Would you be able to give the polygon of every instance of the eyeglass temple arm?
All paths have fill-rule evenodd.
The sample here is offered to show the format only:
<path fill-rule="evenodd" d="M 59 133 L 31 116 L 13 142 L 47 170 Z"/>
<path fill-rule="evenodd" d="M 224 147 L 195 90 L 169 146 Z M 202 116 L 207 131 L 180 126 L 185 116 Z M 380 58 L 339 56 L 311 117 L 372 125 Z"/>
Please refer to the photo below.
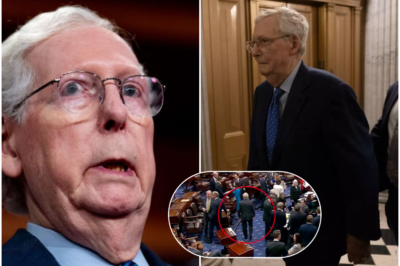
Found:
<path fill-rule="evenodd" d="M 45 84 L 28 95 L 21 101 L 16 105 L 14 106 L 14 110 L 18 109 L 27 99 L 39 92 L 50 85 L 54 84 L 54 83 L 59 81 L 61 79 L 55 79 Z"/>

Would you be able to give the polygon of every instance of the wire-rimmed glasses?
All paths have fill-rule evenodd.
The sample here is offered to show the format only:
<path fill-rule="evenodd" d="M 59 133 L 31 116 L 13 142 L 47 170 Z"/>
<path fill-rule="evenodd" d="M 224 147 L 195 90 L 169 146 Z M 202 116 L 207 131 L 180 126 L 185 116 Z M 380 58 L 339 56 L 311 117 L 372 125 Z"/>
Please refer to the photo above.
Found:
<path fill-rule="evenodd" d="M 151 117 L 156 115 L 161 109 L 163 105 L 165 87 L 156 78 L 145 75 L 133 75 L 123 80 L 113 77 L 102 79 L 97 75 L 93 73 L 84 71 L 72 71 L 64 74 L 59 78 L 50 81 L 28 95 L 13 108 L 18 108 L 29 98 L 52 84 L 57 83 L 59 100 L 66 109 L 74 113 L 88 113 L 95 112 L 104 100 L 105 96 L 105 89 L 104 82 L 111 80 L 118 86 L 122 101 L 131 114 L 136 116 L 145 117 Z"/>
<path fill-rule="evenodd" d="M 291 35 L 283 35 L 285 36 L 281 36 L 273 38 L 261 38 L 255 41 L 247 41 L 245 45 L 248 52 L 251 53 L 253 48 L 256 43 L 258 48 L 263 49 L 264 49 L 271 45 L 274 41 L 279 39 L 282 38 L 288 37 Z"/>

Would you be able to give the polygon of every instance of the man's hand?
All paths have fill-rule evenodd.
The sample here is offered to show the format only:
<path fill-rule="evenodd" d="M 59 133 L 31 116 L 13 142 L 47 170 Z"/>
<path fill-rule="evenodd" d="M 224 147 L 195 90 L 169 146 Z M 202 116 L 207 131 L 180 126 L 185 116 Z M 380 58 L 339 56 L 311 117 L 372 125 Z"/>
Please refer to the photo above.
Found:
<path fill-rule="evenodd" d="M 354 262 L 354 264 L 358 264 L 363 263 L 365 259 L 370 257 L 371 254 L 370 241 L 357 238 L 348 234 L 347 235 L 346 239 L 347 241 L 347 248 L 348 258 L 349 262 Z"/>

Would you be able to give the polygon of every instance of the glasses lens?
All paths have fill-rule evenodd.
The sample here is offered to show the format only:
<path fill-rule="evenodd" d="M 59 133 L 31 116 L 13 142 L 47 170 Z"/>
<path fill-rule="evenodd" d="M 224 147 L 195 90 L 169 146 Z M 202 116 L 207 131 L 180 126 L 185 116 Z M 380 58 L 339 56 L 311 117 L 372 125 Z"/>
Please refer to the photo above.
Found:
<path fill-rule="evenodd" d="M 249 41 L 247 42 L 246 43 L 246 47 L 247 51 L 251 53 L 251 46 Z"/>
<path fill-rule="evenodd" d="M 59 82 L 59 96 L 62 103 L 65 108 L 72 112 L 77 113 L 86 113 L 95 111 L 98 107 L 104 94 L 104 90 L 101 79 L 97 76 L 91 73 L 85 72 L 71 72 L 62 76 Z"/>
<path fill-rule="evenodd" d="M 135 115 L 145 117 L 151 116 L 155 116 L 161 109 L 163 104 L 163 87 L 159 81 L 155 78 L 147 76 L 131 76 L 125 80 L 122 84 L 122 95 L 125 104 L 130 112 Z"/>

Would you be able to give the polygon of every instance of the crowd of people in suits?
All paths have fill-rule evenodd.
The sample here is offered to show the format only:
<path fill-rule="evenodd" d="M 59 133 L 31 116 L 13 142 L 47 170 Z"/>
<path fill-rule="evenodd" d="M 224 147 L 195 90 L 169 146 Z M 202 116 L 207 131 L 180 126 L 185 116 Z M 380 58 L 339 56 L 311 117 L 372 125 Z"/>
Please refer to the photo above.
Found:
<path fill-rule="evenodd" d="M 287 187 L 280 174 L 270 172 L 260 174 L 258 181 L 260 185 L 260 189 L 264 192 L 257 195 L 261 201 L 261 206 L 255 207 L 245 188 L 237 189 L 237 188 L 250 185 L 249 179 L 244 177 L 241 173 L 233 173 L 234 178 L 232 184 L 237 204 L 237 214 L 240 219 L 245 243 L 253 240 L 253 220 L 255 216 L 255 209 L 261 207 L 263 210 L 263 220 L 265 224 L 265 234 L 269 236 L 265 237 L 267 244 L 265 255 L 268 257 L 278 257 L 292 255 L 298 252 L 304 248 L 312 241 L 318 230 L 321 212 L 317 202 L 319 201 L 314 198 L 312 190 L 307 192 L 297 179 L 293 180 L 290 190 L 290 201 L 287 201 L 287 197 L 284 192 Z M 227 214 L 225 206 L 222 200 L 225 193 L 217 172 L 214 172 L 209 180 L 210 184 L 210 190 L 208 190 L 200 208 L 204 213 L 204 239 L 206 243 L 212 243 L 214 235 L 213 234 L 215 227 L 219 228 L 218 219 L 219 214 L 221 217 L 223 211 Z M 221 207 L 218 215 L 218 210 L 220 203 Z"/>
<path fill-rule="evenodd" d="M 317 233 L 320 221 L 321 211 L 318 202 L 310 191 L 306 193 L 304 187 L 300 186 L 297 179 L 293 180 L 290 190 L 290 200 L 291 204 L 287 204 L 285 195 L 281 190 L 281 186 L 286 187 L 280 180 L 280 176 L 277 176 L 278 190 L 270 179 L 266 178 L 259 183 L 266 181 L 267 187 L 266 193 L 270 195 L 263 203 L 263 208 L 264 214 L 263 219 L 265 223 L 265 234 L 272 232 L 264 239 L 267 241 L 266 254 L 267 257 L 280 257 L 295 254 L 301 250 L 309 244 Z M 291 217 L 287 223 L 287 216 Z M 307 194 L 306 198 L 301 197 Z M 272 209 L 274 204 L 275 210 Z M 272 187 L 272 189 L 267 190 Z"/>

